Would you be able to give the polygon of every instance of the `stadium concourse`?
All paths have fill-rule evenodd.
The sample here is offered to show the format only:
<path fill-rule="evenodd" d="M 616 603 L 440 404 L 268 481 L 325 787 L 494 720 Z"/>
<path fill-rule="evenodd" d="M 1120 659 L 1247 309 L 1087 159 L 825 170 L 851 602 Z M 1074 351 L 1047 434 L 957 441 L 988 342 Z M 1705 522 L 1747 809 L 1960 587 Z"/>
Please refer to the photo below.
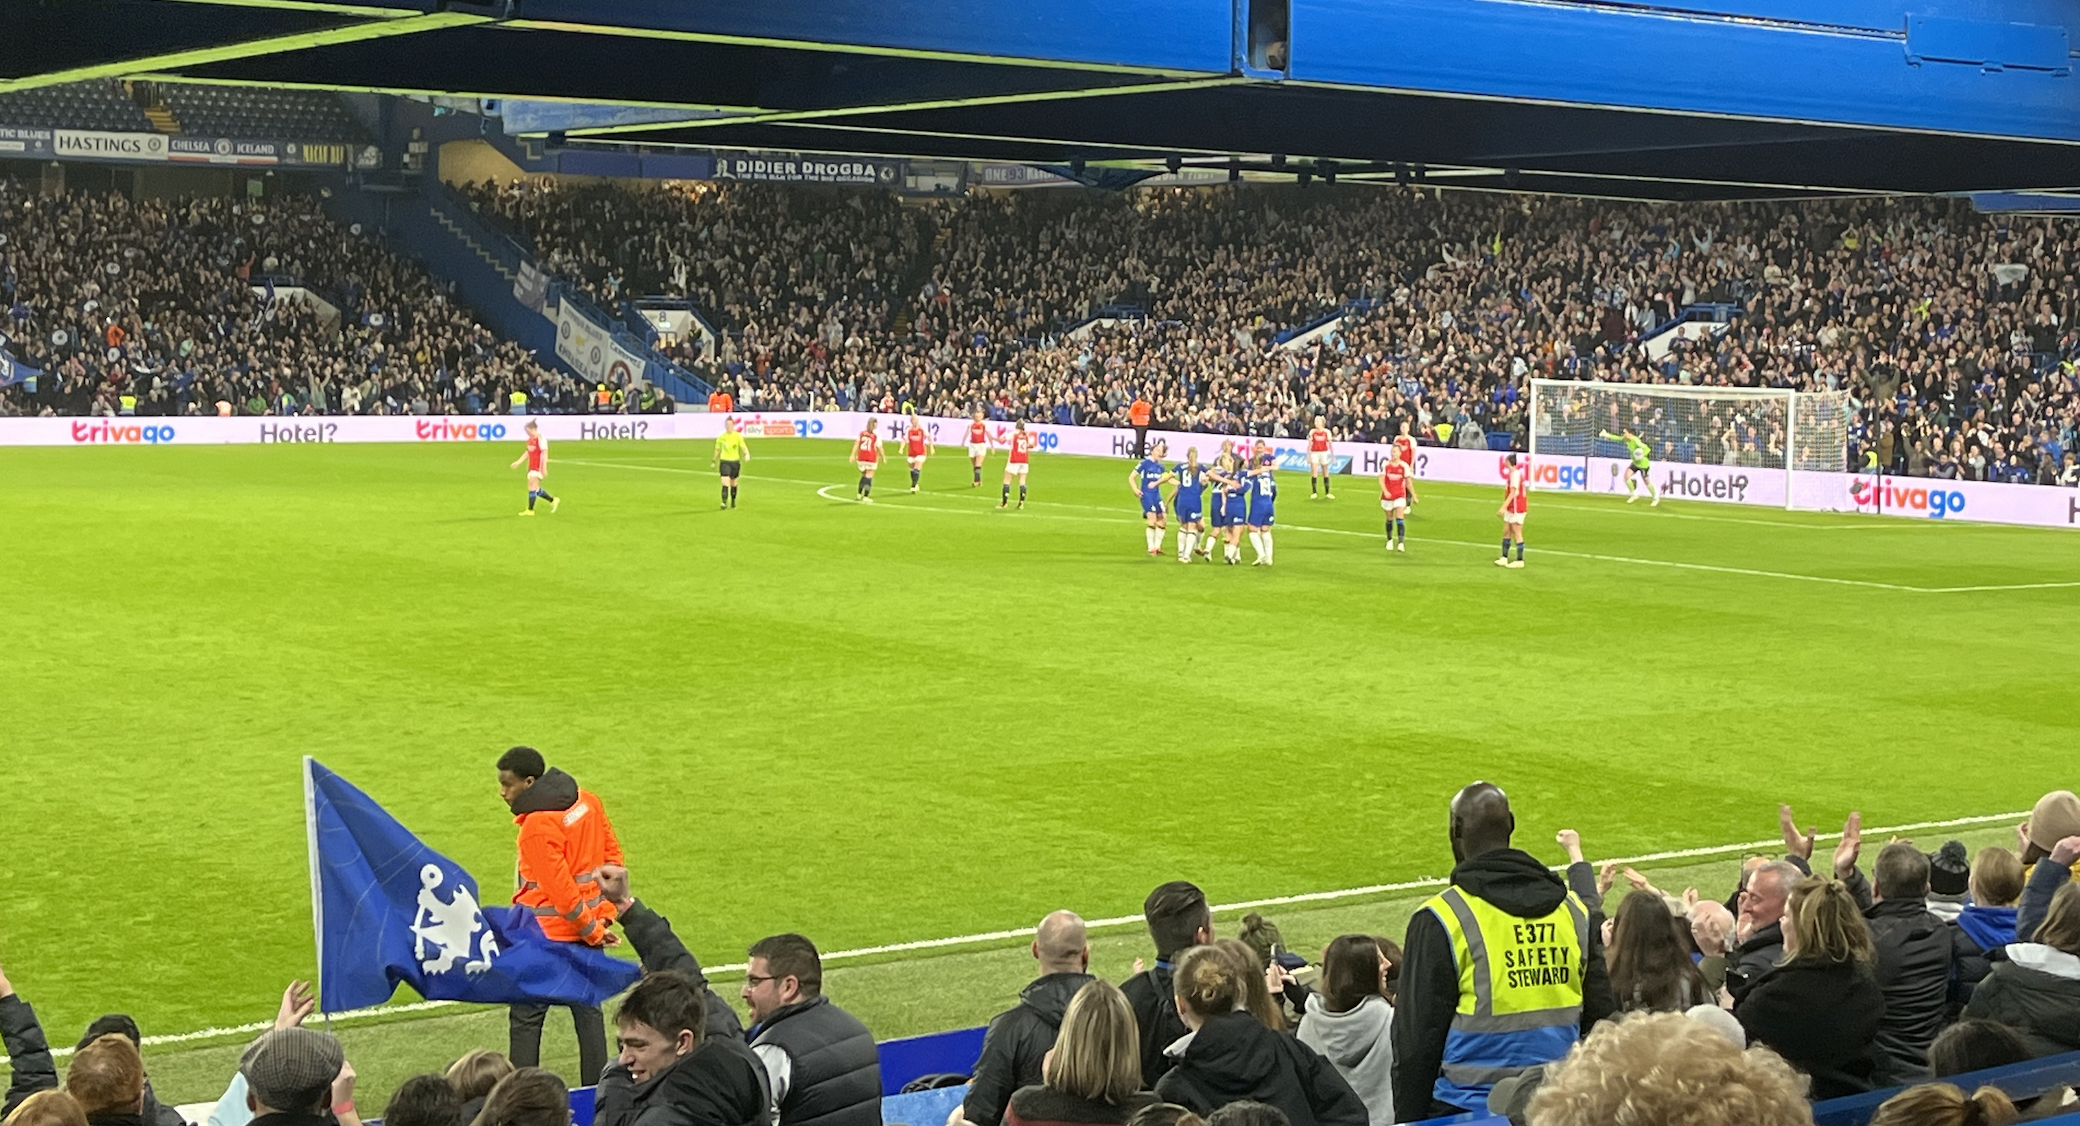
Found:
<path fill-rule="evenodd" d="M 755 184 L 643 187 L 527 181 L 467 187 L 478 213 L 531 244 L 539 261 L 607 308 L 647 295 L 687 297 L 721 334 L 714 355 L 680 340 L 667 348 L 753 410 L 859 409 L 1114 425 L 1144 396 L 1161 428 L 1297 438 L 1321 415 L 1338 440 L 1388 441 L 1405 420 L 1424 444 L 1525 449 L 1527 379 L 1550 378 L 1847 391 L 1852 400 L 1848 466 L 1906 476 L 2078 485 L 2080 305 L 2074 230 L 2054 220 L 1982 216 L 1958 200 L 1649 205 L 1356 185 L 1002 193 L 900 206 L 887 191 Z M 13 181 L 0 188 L 5 332 L 20 361 L 51 371 L 32 395 L 20 384 L 0 392 L 0 412 L 66 414 L 508 413 L 518 393 L 532 412 L 669 409 L 669 397 L 635 379 L 599 397 L 495 336 L 391 245 L 331 224 L 309 197 L 133 203 L 105 192 L 42 197 Z M 1686 461 L 1764 465 L 1770 440 L 1743 420 L 1706 436 Z M 247 293 L 249 279 L 295 281 L 339 311 Z M 1706 303 L 1739 310 L 1726 325 L 1666 326 Z M 1278 342 L 1342 315 L 1298 348 Z"/>

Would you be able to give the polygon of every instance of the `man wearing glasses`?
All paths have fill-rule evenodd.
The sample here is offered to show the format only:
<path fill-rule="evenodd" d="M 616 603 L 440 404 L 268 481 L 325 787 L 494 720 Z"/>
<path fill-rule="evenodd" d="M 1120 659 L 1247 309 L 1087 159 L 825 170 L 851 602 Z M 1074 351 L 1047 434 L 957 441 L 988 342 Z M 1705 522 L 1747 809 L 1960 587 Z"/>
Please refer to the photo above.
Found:
<path fill-rule="evenodd" d="M 746 1035 L 769 1075 L 776 1126 L 881 1126 L 881 1080 L 875 1039 L 862 1022 L 821 995 L 820 955 L 812 942 L 799 934 L 782 934 L 760 940 L 750 948 L 742 995 L 755 1022 Z"/>

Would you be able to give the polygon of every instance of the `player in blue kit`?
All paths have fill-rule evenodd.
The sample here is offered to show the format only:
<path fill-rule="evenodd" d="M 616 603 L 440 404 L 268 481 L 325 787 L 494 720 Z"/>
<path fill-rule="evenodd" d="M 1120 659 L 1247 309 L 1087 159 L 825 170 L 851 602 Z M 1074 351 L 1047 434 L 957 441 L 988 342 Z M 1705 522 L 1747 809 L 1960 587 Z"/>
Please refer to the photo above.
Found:
<path fill-rule="evenodd" d="M 1256 467 L 1247 479 L 1247 521 L 1251 543 L 1258 556 L 1252 565 L 1273 565 L 1272 526 L 1274 522 L 1274 505 L 1277 487 L 1273 469 L 1274 459 L 1268 454 L 1259 458 Z"/>
<path fill-rule="evenodd" d="M 1159 439 L 1147 456 L 1140 460 L 1130 473 L 1130 488 L 1138 497 L 1145 522 L 1145 537 L 1148 554 L 1160 557 L 1166 521 L 1165 507 L 1160 487 L 1171 478 L 1160 460 L 1165 452 L 1165 446 Z"/>
<path fill-rule="evenodd" d="M 1173 467 L 1170 476 L 1175 483 L 1172 504 L 1179 523 L 1178 536 L 1178 562 L 1189 564 L 1195 546 L 1202 533 L 1202 508 L 1207 477 L 1206 469 L 1199 464 L 1196 447 L 1188 448 L 1185 460 Z"/>
<path fill-rule="evenodd" d="M 1213 487 L 1210 502 L 1216 529 L 1215 539 L 1222 545 L 1224 562 L 1232 565 L 1240 562 L 1239 538 L 1246 515 L 1246 499 L 1242 492 L 1244 476 L 1241 460 L 1235 452 L 1232 440 L 1224 441 L 1214 467 L 1208 474 L 1208 481 Z"/>

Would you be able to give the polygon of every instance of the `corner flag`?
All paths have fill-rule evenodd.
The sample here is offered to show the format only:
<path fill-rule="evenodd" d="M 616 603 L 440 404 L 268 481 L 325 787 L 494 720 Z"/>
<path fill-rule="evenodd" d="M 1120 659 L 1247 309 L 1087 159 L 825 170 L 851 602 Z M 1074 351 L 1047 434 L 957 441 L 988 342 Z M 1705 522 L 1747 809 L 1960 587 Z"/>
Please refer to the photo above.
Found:
<path fill-rule="evenodd" d="M 321 1009 L 328 1014 L 387 1002 L 401 983 L 428 999 L 486 1003 L 599 1004 L 636 983 L 640 967 L 585 945 L 548 940 L 530 911 L 516 906 L 481 908 L 475 881 L 452 861 L 427 847 L 364 793 L 311 758 L 305 757 L 305 791 Z"/>

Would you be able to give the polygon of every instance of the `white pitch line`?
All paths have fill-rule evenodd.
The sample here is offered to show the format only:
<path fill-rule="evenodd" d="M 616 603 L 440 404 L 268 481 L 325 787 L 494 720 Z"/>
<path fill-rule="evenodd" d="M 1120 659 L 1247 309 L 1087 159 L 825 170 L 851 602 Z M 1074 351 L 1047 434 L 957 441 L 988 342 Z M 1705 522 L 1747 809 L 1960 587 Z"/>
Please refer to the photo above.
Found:
<path fill-rule="evenodd" d="M 1445 886 L 1445 877 L 1426 877 L 1417 880 L 1272 897 L 1214 905 L 1210 910 L 1221 913 L 1275 906 L 1320 902 Z M 1031 936 L 1035 931 L 1030 927 L 834 951 L 821 955 L 825 962 L 1011 940 Z M 1600 860 L 1596 864 L 1639 865 L 1767 849 L 1782 842 L 1780 838 L 1648 853 Z M 2029 816 L 2025 811 L 1864 828 L 1866 834 L 1881 835 L 2017 821 Z M 148 1036 L 141 1041 L 146 1048 L 258 1033 L 273 1027 L 272 1020 L 184 1033 Z M 341 1023 L 454 1007 L 457 1001 L 422 1001 L 401 1005 L 377 1007 L 330 1014 L 330 1022 Z M 1086 928 L 1110 928 L 1142 924 L 1145 918 L 1139 914 L 1086 921 Z M 706 967 L 706 973 L 721 975 L 744 972 L 746 965 L 739 963 Z M 53 1049 L 54 1057 L 68 1057 L 75 1049 Z M 1837 838 L 1839 833 L 1817 834 L 1816 841 Z"/>

